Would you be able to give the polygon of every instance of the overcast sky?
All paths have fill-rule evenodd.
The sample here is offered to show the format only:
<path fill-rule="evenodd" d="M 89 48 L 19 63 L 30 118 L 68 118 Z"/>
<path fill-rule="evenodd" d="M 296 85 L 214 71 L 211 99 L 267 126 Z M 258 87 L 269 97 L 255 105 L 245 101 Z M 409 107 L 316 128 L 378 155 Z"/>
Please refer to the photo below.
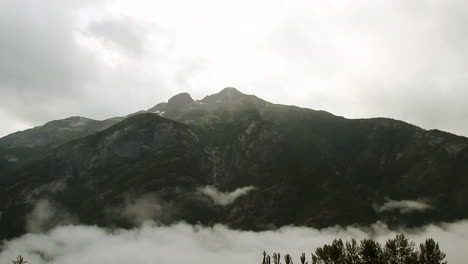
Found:
<path fill-rule="evenodd" d="M 275 103 L 292 104 L 315 109 L 321 109 L 350 118 L 384 116 L 403 120 L 427 128 L 437 128 L 468 136 L 468 91 L 466 87 L 468 76 L 468 1 L 464 0 L 319 0 L 239 0 L 233 1 L 211 0 L 174 0 L 166 1 L 144 0 L 68 0 L 1 0 L 0 5 L 0 125 L 0 137 L 18 130 L 42 124 L 50 120 L 76 115 L 99 119 L 122 115 L 151 107 L 177 93 L 188 91 L 196 100 L 230 86 Z"/>

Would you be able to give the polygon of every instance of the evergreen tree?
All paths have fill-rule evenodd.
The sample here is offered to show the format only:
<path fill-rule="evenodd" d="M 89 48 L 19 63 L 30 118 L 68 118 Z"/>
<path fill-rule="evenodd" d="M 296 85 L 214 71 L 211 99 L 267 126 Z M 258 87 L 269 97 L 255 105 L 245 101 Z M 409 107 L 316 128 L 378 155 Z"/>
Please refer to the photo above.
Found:
<path fill-rule="evenodd" d="M 372 240 L 366 239 L 365 239 L 361 241 L 359 249 L 359 257 L 362 264 L 383 264 L 384 253 L 379 243 Z"/>
<path fill-rule="evenodd" d="M 346 264 L 360 264 L 361 262 L 361 260 L 359 256 L 359 247 L 356 240 L 354 239 L 350 240 L 352 241 L 346 241 L 345 246 L 345 254 L 343 263 Z"/>
<path fill-rule="evenodd" d="M 430 239 L 426 239 L 424 243 L 420 244 L 420 250 L 418 259 L 420 264 L 440 264 L 445 257 L 446 255 L 439 249 L 439 245 L 432 238 Z"/>
<path fill-rule="evenodd" d="M 285 262 L 285 264 L 293 264 L 293 261 L 291 255 L 287 254 L 284 256 Z"/>
<path fill-rule="evenodd" d="M 384 253 L 385 262 L 389 264 L 417 264 L 418 260 L 417 252 L 414 251 L 415 246 L 414 243 L 409 241 L 407 237 L 403 234 L 398 234 L 394 239 L 390 239 L 386 241 Z"/>
<path fill-rule="evenodd" d="M 29 262 L 25 260 L 24 259 L 20 254 L 15 261 L 14 259 L 12 262 L 14 264 L 26 264 Z"/>
<path fill-rule="evenodd" d="M 308 264 L 308 262 L 306 260 L 305 253 L 302 253 L 300 257 L 301 263 L 302 264 Z"/>
<path fill-rule="evenodd" d="M 415 249 L 415 244 L 409 240 L 404 234 L 399 234 L 393 239 L 387 240 L 383 248 L 377 241 L 366 239 L 360 241 L 359 246 L 357 241 L 353 239 L 344 243 L 341 239 L 335 239 L 330 245 L 326 244 L 316 249 L 315 254 L 311 254 L 312 259 L 310 264 L 448 264 L 443 261 L 446 255 L 440 249 L 438 244 L 432 239 L 428 239 L 419 246 L 419 251 Z M 274 264 L 281 264 L 280 253 L 273 253 L 273 260 Z M 285 264 L 293 264 L 292 258 L 288 253 L 284 256 Z M 264 251 L 263 256 L 263 264 L 270 264 L 269 256 Z M 305 253 L 302 253 L 300 257 L 301 264 L 307 264 Z"/>
<path fill-rule="evenodd" d="M 335 239 L 332 243 L 331 245 L 325 245 L 316 249 L 315 254 L 316 255 L 312 254 L 312 264 L 337 264 L 342 263 L 345 257 L 345 251 L 343 241 L 340 239 Z"/>
<path fill-rule="evenodd" d="M 280 253 L 274 253 L 273 256 L 273 260 L 274 264 L 281 264 L 281 258 Z"/>

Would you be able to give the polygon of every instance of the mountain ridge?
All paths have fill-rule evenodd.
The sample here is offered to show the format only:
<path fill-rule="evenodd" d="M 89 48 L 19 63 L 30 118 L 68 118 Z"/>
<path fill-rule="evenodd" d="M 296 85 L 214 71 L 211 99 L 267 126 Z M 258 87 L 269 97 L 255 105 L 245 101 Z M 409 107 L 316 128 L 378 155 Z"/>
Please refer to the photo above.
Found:
<path fill-rule="evenodd" d="M 148 111 L 130 115 L 121 121 L 101 130 L 45 150 L 26 162 L 6 162 L 17 166 L 0 165 L 0 212 L 0 237 L 13 237 L 25 232 L 29 214 L 37 202 L 46 199 L 74 215 L 81 223 L 108 226 L 132 227 L 139 217 L 118 213 L 125 212 L 131 201 L 151 200 L 157 207 L 151 207 L 146 218 L 165 224 L 181 221 L 208 225 L 222 223 L 238 229 L 262 230 L 291 225 L 322 227 L 336 225 L 365 224 L 382 221 L 390 225 L 419 225 L 439 221 L 451 221 L 468 217 L 465 209 L 468 203 L 468 139 L 435 130 L 426 130 L 402 121 L 383 118 L 369 119 L 346 119 L 326 112 L 291 106 L 273 104 L 251 95 L 245 95 L 236 90 L 228 89 L 200 100 L 193 100 L 187 93 L 157 105 L 159 113 Z M 224 193 L 252 185 L 251 191 L 239 197 L 232 203 L 220 206 L 200 191 L 203 186 L 213 186 Z M 415 201 L 425 204 L 424 210 L 378 210 L 388 201 Z M 179 107 L 167 107 L 170 100 Z"/>
<path fill-rule="evenodd" d="M 8 147 L 8 143 L 5 143 L 6 139 L 21 133 L 44 127 L 52 123 L 61 122 L 72 120 L 77 118 L 100 122 L 104 123 L 103 127 L 107 128 L 107 127 L 119 122 L 128 117 L 136 114 L 145 113 L 156 113 L 160 115 L 170 101 L 180 96 L 184 96 L 188 98 L 188 103 L 206 103 L 207 101 L 212 101 L 216 98 L 222 98 L 224 94 L 228 94 L 230 90 L 234 95 L 252 97 L 258 100 L 266 103 L 272 105 L 308 110 L 329 114 L 338 117 L 344 118 L 344 117 L 333 114 L 324 110 L 317 110 L 309 108 L 292 105 L 277 104 L 268 102 L 254 95 L 245 94 L 233 87 L 225 87 L 220 92 L 206 96 L 201 99 L 194 100 L 188 92 L 181 92 L 169 98 L 168 102 L 161 102 L 146 110 L 141 110 L 123 117 L 114 117 L 102 120 L 98 120 L 80 116 L 71 116 L 63 119 L 59 119 L 46 122 L 45 124 L 24 130 L 14 132 L 0 138 L 0 147 Z M 385 117 L 362 118 L 345 118 L 349 120 L 380 120 L 382 121 L 389 120 L 401 122 L 420 128 L 420 127 L 409 122 L 389 117 Z M 434 128 L 432 129 L 424 129 L 430 131 L 438 131 L 460 137 L 467 138 L 466 136 Z M 58 143 L 54 142 L 54 146 L 64 142 L 59 141 Z"/>

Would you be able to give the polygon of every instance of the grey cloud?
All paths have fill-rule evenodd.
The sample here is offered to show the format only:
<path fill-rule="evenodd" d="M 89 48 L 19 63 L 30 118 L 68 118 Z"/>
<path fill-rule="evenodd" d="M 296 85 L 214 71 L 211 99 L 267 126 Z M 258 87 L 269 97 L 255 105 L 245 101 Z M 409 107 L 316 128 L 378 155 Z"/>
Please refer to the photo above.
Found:
<path fill-rule="evenodd" d="M 387 199 L 385 203 L 380 206 L 375 207 L 377 212 L 382 212 L 398 210 L 398 211 L 403 214 L 414 212 L 420 212 L 432 209 L 432 206 L 426 202 L 425 202 L 421 200 L 401 200 L 397 201 L 395 200 Z"/>
<path fill-rule="evenodd" d="M 160 46 L 160 53 L 171 47 L 172 38 L 169 33 L 158 28 L 153 24 L 125 17 L 106 15 L 104 1 L 63 1 L 51 0 L 43 1 L 39 4 L 35 1 L 1 1 L 0 9 L 0 115 L 4 124 L 0 132 L 0 136 L 16 131 L 17 127 L 24 128 L 43 124 L 51 120 L 77 115 L 85 116 L 96 119 L 103 119 L 131 113 L 156 103 L 152 96 L 160 94 L 167 96 L 171 94 L 165 89 L 163 77 L 144 60 L 154 61 L 154 47 Z M 106 51 L 124 51 L 122 65 L 111 67 L 103 60 L 101 50 L 89 44 L 89 38 L 94 38 L 113 45 L 104 44 Z M 145 45 L 151 46 L 152 50 L 146 50 Z M 124 98 L 127 103 L 122 104 Z"/>
<path fill-rule="evenodd" d="M 86 7 L 102 1 L 67 1 L 47 0 L 38 5 L 34 0 L 24 1 L 1 1 L 0 10 L 0 112 L 4 125 L 0 133 L 4 135 L 28 124 L 38 125 L 47 121 L 73 115 L 83 115 L 97 119 L 126 114 L 150 107 L 183 90 L 199 97 L 215 92 L 222 87 L 233 86 L 276 103 L 293 104 L 327 111 L 352 118 L 383 116 L 399 119 L 427 128 L 437 128 L 468 136 L 468 108 L 463 100 L 468 97 L 466 72 L 468 56 L 467 2 L 458 0 L 436 1 L 385 1 L 381 0 L 335 1 L 294 1 L 282 3 L 276 1 L 249 3 L 240 1 L 226 5 L 208 0 L 202 0 L 193 5 L 176 0 L 162 4 L 144 0 L 128 1 L 99 6 L 96 11 L 86 13 Z M 104 64 L 102 52 L 119 53 L 121 61 L 115 65 Z M 91 38 L 103 47 L 83 47 L 80 38 Z M 241 20 L 225 11 L 230 10 L 249 10 Z M 123 3 L 130 8 L 116 8 Z M 83 22 L 80 13 L 87 14 Z"/>
<path fill-rule="evenodd" d="M 91 22 L 88 26 L 88 31 L 107 44 L 112 44 L 117 46 L 126 52 L 136 55 L 143 55 L 145 52 L 145 46 L 149 40 L 149 35 L 155 32 L 162 31 L 155 25 L 146 23 L 142 21 L 138 21 L 129 17 L 117 17 L 115 18 Z"/>
<path fill-rule="evenodd" d="M 147 221 L 155 221 L 165 223 L 170 221 L 173 217 L 176 211 L 176 209 L 170 202 L 159 199 L 157 195 L 152 193 L 146 193 L 146 194 L 136 197 L 129 195 L 124 196 L 123 208 L 110 208 L 107 213 L 112 217 L 122 217 L 133 224 L 140 225 Z"/>
<path fill-rule="evenodd" d="M 58 227 L 45 234 L 28 234 L 21 237 L 4 243 L 0 256 L 0 263 L 10 263 L 19 253 L 32 263 L 47 263 L 76 264 L 80 263 L 99 264 L 111 263 L 116 264 L 125 263 L 148 264 L 156 262 L 161 264 L 178 263 L 210 264 L 219 263 L 233 264 L 242 263 L 260 263 L 263 250 L 270 252 L 292 253 L 295 262 L 299 262 L 298 257 L 301 252 L 311 253 L 318 246 L 331 242 L 334 238 L 355 239 L 372 238 L 382 243 L 387 239 L 395 236 L 395 232 L 389 230 L 387 226 L 378 223 L 366 228 L 353 227 L 318 229 L 295 227 L 286 227 L 273 231 L 256 232 L 232 230 L 222 225 L 216 225 L 212 227 L 191 226 L 186 224 L 177 224 L 170 226 L 162 226 L 146 223 L 141 228 L 130 230 L 107 230 L 91 226 L 66 226 Z M 465 249 L 468 239 L 468 222 L 462 221 L 456 223 L 426 226 L 420 229 L 396 230 L 400 232 L 406 232 L 410 238 L 417 243 L 423 242 L 425 238 L 431 237 L 440 243 L 441 249 L 447 253 L 447 262 L 454 264 L 461 264 L 466 262 Z"/>
<path fill-rule="evenodd" d="M 301 81 L 308 80 L 307 104 L 313 108 L 318 106 L 332 112 L 349 117 L 370 117 L 379 116 L 392 117 L 414 123 L 425 128 L 438 128 L 467 136 L 468 109 L 463 99 L 468 96 L 468 90 L 464 88 L 467 81 L 465 71 L 467 67 L 468 51 L 466 44 L 468 40 L 468 29 L 464 26 L 467 19 L 468 5 L 465 1 L 370 1 L 364 0 L 340 4 L 331 1 L 320 5 L 324 9 L 312 9 L 312 5 L 290 14 L 283 23 L 283 29 L 276 31 L 276 50 L 285 52 L 285 62 L 293 62 L 290 66 L 297 68 L 297 73 L 306 70 L 308 74 L 297 77 Z M 298 93 L 304 96 L 305 89 L 298 89 Z M 324 94 L 327 98 L 325 105 L 321 99 Z M 303 28 L 300 23 L 310 25 Z M 294 58 L 300 58 L 299 62 L 294 62 Z M 290 32 L 295 32 L 292 38 Z"/>
<path fill-rule="evenodd" d="M 60 1 L 44 1 L 39 4 L 35 1 L 2 1 L 0 9 L 0 94 L 2 110 L 19 119 L 27 119 L 32 120 L 43 119 L 47 111 L 56 111 L 63 101 L 74 100 L 80 100 L 82 86 L 96 78 L 97 70 L 97 61 L 88 53 L 79 48 L 75 41 L 75 20 L 78 10 L 77 5 L 70 1 L 69 6 Z M 51 104 L 56 106 L 50 108 Z"/>
<path fill-rule="evenodd" d="M 26 216 L 27 221 L 26 224 L 26 231 L 33 233 L 38 233 L 45 232 L 58 225 L 74 224 L 78 223 L 77 218 L 62 208 L 57 204 L 50 200 L 46 199 L 41 199 L 35 203 L 33 210 Z"/>
<path fill-rule="evenodd" d="M 212 199 L 215 204 L 223 206 L 233 203 L 236 199 L 242 196 L 255 189 L 255 187 L 251 186 L 246 186 L 241 188 L 237 188 L 237 189 L 231 192 L 222 192 L 218 190 L 215 186 L 203 186 L 205 187 L 201 187 L 197 190 L 202 193 L 208 196 Z"/>
<path fill-rule="evenodd" d="M 96 62 L 87 54 L 78 48 L 75 43 L 74 18 L 77 14 L 77 10 L 72 9 L 60 4 L 56 6 L 49 4 L 36 5 L 31 3 L 27 4 L 15 1 L 4 1 L 0 10 L 0 51 L 2 55 L 0 66 L 2 86 L 12 89 L 19 95 L 26 95 L 37 96 L 49 91 L 53 94 L 68 94 L 78 88 L 83 81 L 90 81 L 95 73 Z"/>

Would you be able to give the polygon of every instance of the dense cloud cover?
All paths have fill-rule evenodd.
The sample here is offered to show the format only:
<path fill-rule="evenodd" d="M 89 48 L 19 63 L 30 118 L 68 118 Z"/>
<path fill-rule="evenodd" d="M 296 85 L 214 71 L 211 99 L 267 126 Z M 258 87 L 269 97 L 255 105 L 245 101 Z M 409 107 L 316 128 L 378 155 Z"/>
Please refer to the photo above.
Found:
<path fill-rule="evenodd" d="M 210 0 L 190 1 L 108 0 L 86 1 L 31 0 L 19 1 L 8 0 L 0 2 L 0 117 L 0 136 L 54 119 L 77 115 L 100 119 L 126 114 L 150 107 L 181 91 L 188 91 L 197 99 L 228 86 L 234 86 L 247 93 L 255 94 L 269 101 L 325 110 L 348 117 L 386 116 L 404 120 L 428 128 L 438 128 L 468 136 L 467 78 L 468 36 L 468 2 L 461 0 L 432 1 L 338 0 L 326 1 L 294 0 L 222 1 Z"/>
<path fill-rule="evenodd" d="M 285 227 L 275 231 L 253 232 L 232 230 L 220 225 L 209 227 L 193 226 L 181 223 L 170 226 L 158 226 L 148 222 L 137 229 L 131 230 L 107 230 L 91 226 L 64 226 L 58 227 L 45 234 L 27 234 L 20 238 L 4 243 L 4 249 L 0 254 L 0 263 L 8 263 L 20 253 L 33 264 L 45 263 L 68 264 L 79 264 L 83 263 L 94 264 L 124 264 L 128 263 L 143 264 L 157 263 L 161 264 L 178 263 L 208 264 L 221 263 L 229 264 L 250 263 L 261 263 L 261 253 L 265 250 L 269 252 L 277 251 L 293 253 L 294 261 L 299 263 L 298 257 L 300 252 L 310 253 L 318 246 L 331 242 L 334 238 L 357 239 L 372 238 L 382 242 L 396 234 L 389 230 L 385 225 L 377 223 L 366 229 L 356 227 L 317 229 L 294 227 Z M 466 246 L 468 242 L 468 221 L 450 224 L 432 225 L 423 228 L 411 230 L 404 230 L 412 240 L 418 243 L 429 237 L 433 237 L 447 254 L 447 260 L 452 264 L 461 264 L 466 263 Z"/>

